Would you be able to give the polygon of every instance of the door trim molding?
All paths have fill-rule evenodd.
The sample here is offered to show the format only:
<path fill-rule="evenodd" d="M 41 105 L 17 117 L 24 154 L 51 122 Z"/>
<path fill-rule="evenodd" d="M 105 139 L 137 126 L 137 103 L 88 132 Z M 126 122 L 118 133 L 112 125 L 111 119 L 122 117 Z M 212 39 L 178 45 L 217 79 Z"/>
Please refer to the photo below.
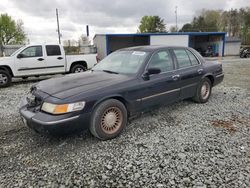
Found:
<path fill-rule="evenodd" d="M 63 65 L 57 65 L 59 66 L 54 66 L 44 67 L 40 67 L 28 68 L 24 67 L 17 70 L 20 71 L 22 71 L 31 70 L 41 69 L 45 69 L 49 68 L 47 69 L 52 68 L 60 68 L 65 66 Z"/>
<path fill-rule="evenodd" d="M 137 101 L 141 101 L 145 100 L 159 96 L 170 93 L 178 91 L 180 91 L 180 88 L 175 89 L 171 90 L 165 92 L 159 93 L 145 97 L 144 97 L 140 99 L 135 100 Z"/>

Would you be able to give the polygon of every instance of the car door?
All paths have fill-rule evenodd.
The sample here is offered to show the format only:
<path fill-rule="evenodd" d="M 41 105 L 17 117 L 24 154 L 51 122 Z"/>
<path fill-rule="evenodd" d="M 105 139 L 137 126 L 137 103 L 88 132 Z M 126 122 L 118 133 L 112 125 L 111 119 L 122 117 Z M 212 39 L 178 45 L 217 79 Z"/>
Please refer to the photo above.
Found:
<path fill-rule="evenodd" d="M 44 55 L 42 46 L 40 45 L 36 45 L 38 46 L 30 46 L 26 48 L 16 55 L 15 58 L 16 71 L 18 76 L 23 75 L 38 75 L 46 72 L 46 63 Z"/>
<path fill-rule="evenodd" d="M 65 59 L 63 53 L 62 55 L 62 50 L 61 50 L 59 45 L 45 45 L 46 52 L 47 58 L 46 60 L 47 70 L 48 73 L 54 73 L 65 72 Z"/>
<path fill-rule="evenodd" d="M 157 106 L 174 102 L 179 99 L 180 89 L 178 85 L 178 81 L 174 76 L 174 67 L 175 69 L 171 55 L 168 50 L 162 50 L 153 54 L 146 68 L 146 71 L 152 68 L 157 68 L 161 70 L 160 74 L 155 74 L 149 75 L 149 79 L 142 79 L 141 82 L 141 89 L 142 93 L 141 98 L 142 105 L 144 109 L 145 110 L 154 106 Z"/>
<path fill-rule="evenodd" d="M 204 74 L 202 66 L 197 57 L 189 50 L 185 48 L 177 48 L 172 50 L 171 50 L 173 54 L 176 65 L 177 66 L 176 75 L 178 75 L 181 88 L 181 90 L 180 95 L 181 99 L 189 98 L 194 96 L 199 82 L 200 82 L 202 75 Z"/>

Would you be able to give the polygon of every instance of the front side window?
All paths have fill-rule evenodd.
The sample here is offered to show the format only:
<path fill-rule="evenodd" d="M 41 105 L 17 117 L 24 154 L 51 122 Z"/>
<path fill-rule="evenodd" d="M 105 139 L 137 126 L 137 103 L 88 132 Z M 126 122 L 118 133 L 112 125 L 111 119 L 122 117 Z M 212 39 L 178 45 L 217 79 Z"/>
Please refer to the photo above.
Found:
<path fill-rule="evenodd" d="M 148 54 L 147 52 L 139 51 L 116 51 L 118 52 L 114 52 L 109 55 L 96 65 L 92 70 L 101 71 L 110 71 L 123 74 L 134 74 L 138 72 Z"/>
<path fill-rule="evenodd" d="M 173 70 L 173 65 L 171 57 L 167 51 L 161 51 L 159 52 L 154 54 L 151 59 L 148 66 L 148 70 L 150 68 L 158 68 L 162 71 L 160 72 L 165 72 Z"/>
<path fill-rule="evenodd" d="M 185 49 L 175 49 L 173 50 L 175 55 L 176 56 L 179 67 L 180 68 L 190 67 L 191 65 L 191 63 L 188 55 Z"/>
<path fill-rule="evenodd" d="M 30 47 L 29 47 L 23 50 L 20 54 L 22 54 L 24 58 L 29 57 L 39 57 L 43 56 L 42 51 L 42 46 L 32 46 Z"/>
<path fill-rule="evenodd" d="M 47 56 L 57 56 L 61 55 L 61 51 L 59 46 L 57 45 L 46 45 L 46 50 Z"/>

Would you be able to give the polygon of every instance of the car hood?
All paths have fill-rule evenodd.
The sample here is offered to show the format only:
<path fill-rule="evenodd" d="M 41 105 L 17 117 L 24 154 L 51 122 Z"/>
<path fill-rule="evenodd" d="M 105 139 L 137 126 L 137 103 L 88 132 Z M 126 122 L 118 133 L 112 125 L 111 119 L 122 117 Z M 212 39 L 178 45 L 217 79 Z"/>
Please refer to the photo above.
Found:
<path fill-rule="evenodd" d="M 96 90 L 101 90 L 102 88 L 110 86 L 124 82 L 131 79 L 131 77 L 124 75 L 117 74 L 113 74 L 102 72 L 98 72 L 94 71 L 94 72 L 89 71 L 89 72 L 70 74 L 62 77 L 54 78 L 48 80 L 42 81 L 38 84 L 35 86 L 37 90 L 39 90 L 46 93 L 51 96 L 61 99 L 65 99 L 72 96 L 82 93 L 86 93 L 95 91 Z"/>

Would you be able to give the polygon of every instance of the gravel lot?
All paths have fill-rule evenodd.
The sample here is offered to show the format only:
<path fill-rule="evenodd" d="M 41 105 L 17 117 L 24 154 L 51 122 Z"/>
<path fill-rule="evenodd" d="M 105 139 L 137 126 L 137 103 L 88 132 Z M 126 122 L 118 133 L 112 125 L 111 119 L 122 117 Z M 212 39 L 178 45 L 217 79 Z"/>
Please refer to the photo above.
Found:
<path fill-rule="evenodd" d="M 67 187 L 71 186 L 102 187 L 250 187 L 250 65 L 250 60 L 223 60 L 225 75 L 225 82 L 213 89 L 213 93 L 208 103 L 204 104 L 197 104 L 190 101 L 183 101 L 170 106 L 161 108 L 145 114 L 131 121 L 120 137 L 109 141 L 100 141 L 93 137 L 88 131 L 80 134 L 59 138 L 38 135 L 23 125 L 18 113 L 18 105 L 21 98 L 35 81 L 17 82 L 9 88 L 0 89 L 0 187 Z"/>

